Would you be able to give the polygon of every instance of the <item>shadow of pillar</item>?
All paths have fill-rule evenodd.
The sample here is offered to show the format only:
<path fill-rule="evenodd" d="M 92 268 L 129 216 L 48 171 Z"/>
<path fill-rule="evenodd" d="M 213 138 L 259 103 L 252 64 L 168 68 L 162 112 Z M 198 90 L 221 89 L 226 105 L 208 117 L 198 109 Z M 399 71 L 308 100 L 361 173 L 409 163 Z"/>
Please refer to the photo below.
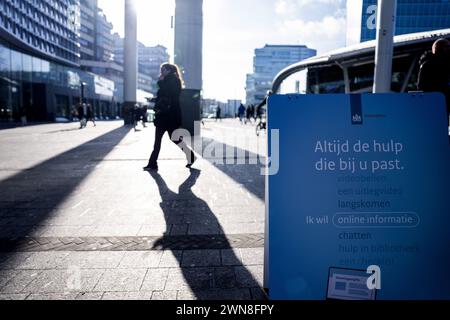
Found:
<path fill-rule="evenodd" d="M 9 178 L 0 182 L 1 197 L 0 204 L 0 242 L 4 240 L 8 241 L 29 236 L 40 227 L 44 221 L 52 217 L 59 205 L 63 203 L 90 174 L 94 170 L 99 159 L 103 159 L 126 135 L 130 128 L 120 127 L 94 139 L 45 161 L 31 168 L 24 170 Z M 8 267 L 8 261 L 15 256 L 15 247 L 8 246 L 8 252 L 0 253 L 0 267 Z"/>

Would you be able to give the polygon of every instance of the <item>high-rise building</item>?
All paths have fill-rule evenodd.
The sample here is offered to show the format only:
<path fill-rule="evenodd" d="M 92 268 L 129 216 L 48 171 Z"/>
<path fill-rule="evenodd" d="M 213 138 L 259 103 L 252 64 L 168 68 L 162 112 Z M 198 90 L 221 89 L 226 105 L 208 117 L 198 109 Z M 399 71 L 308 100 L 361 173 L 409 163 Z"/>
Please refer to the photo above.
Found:
<path fill-rule="evenodd" d="M 450 28 L 450 0 L 397 0 L 397 12 L 395 34 L 396 35 Z M 378 0 L 348 0 L 347 5 L 347 45 L 376 39 L 377 4 Z"/>
<path fill-rule="evenodd" d="M 147 74 L 151 76 L 156 79 L 158 78 L 160 71 L 160 65 L 166 62 L 169 62 L 169 55 L 167 51 L 167 48 L 161 45 L 153 46 L 146 46 L 141 43 L 138 43 L 138 60 L 139 68 L 142 73 Z"/>
<path fill-rule="evenodd" d="M 123 65 L 124 61 L 124 38 L 120 37 L 121 36 L 117 33 L 114 33 L 113 36 L 113 47 L 114 45 L 113 52 L 113 60 L 122 65 Z"/>
<path fill-rule="evenodd" d="M 95 72 L 96 69 L 102 69 L 113 60 L 113 44 L 114 42 L 112 33 L 113 26 L 107 19 L 102 10 L 98 8 L 98 0 L 80 0 L 81 10 L 80 9 L 81 16 L 80 37 L 81 67 L 85 70 Z"/>
<path fill-rule="evenodd" d="M 79 37 L 81 60 L 84 61 L 91 61 L 95 60 L 95 23 L 97 12 L 97 0 L 80 0 L 80 39 Z"/>
<path fill-rule="evenodd" d="M 80 0 L 0 0 L 0 121 L 17 121 L 23 117 L 30 121 L 69 120 L 73 118 L 73 110 L 75 105 L 82 101 L 93 105 L 97 115 L 107 118 L 117 117 L 118 113 L 114 100 L 114 82 L 103 77 L 84 71 L 80 69 L 80 53 L 84 58 L 93 54 L 93 50 L 84 50 L 80 48 L 86 46 L 79 37 L 80 33 Z M 90 14 L 83 9 L 84 14 Z"/>
<path fill-rule="evenodd" d="M 151 92 L 156 94 L 157 88 L 156 84 L 159 77 L 161 64 L 168 62 L 170 57 L 167 51 L 167 48 L 161 45 L 153 46 L 146 46 L 138 41 L 138 71 L 140 75 L 140 80 L 137 85 L 145 83 L 147 85 L 148 76 L 152 79 L 151 84 Z M 124 39 L 122 38 L 116 33 L 114 36 L 114 60 L 122 66 L 124 59 Z"/>
<path fill-rule="evenodd" d="M 308 48 L 303 45 L 266 45 L 262 48 L 256 49 L 253 61 L 253 74 L 247 75 L 246 88 L 246 104 L 253 104 L 258 103 L 263 100 L 268 90 L 271 89 L 273 79 L 282 69 L 294 63 L 316 55 L 316 50 Z"/>
<path fill-rule="evenodd" d="M 103 11 L 99 9 L 97 12 L 96 27 L 95 58 L 100 61 L 112 61 L 113 57 L 113 46 L 114 44 L 112 32 L 113 26 L 107 19 Z"/>
<path fill-rule="evenodd" d="M 81 26 L 80 39 L 81 47 L 80 49 L 82 58 L 80 62 L 82 69 L 97 74 L 114 81 L 116 90 L 115 95 L 116 102 L 123 100 L 123 46 L 122 44 L 121 60 L 116 59 L 115 45 L 120 37 L 116 34 L 112 34 L 113 26 L 108 20 L 105 14 L 98 6 L 98 0 L 80 0 L 81 10 Z M 138 73 L 137 88 L 148 93 L 151 91 L 153 83 L 151 75 Z M 141 91 L 140 95 L 147 95 Z"/>
<path fill-rule="evenodd" d="M 0 37 L 8 42 L 18 48 L 32 53 L 37 56 L 70 66 L 78 66 L 79 62 L 79 50 L 78 35 L 80 24 L 79 0 L 37 0 L 33 1 L 27 0 L 0 0 Z"/>

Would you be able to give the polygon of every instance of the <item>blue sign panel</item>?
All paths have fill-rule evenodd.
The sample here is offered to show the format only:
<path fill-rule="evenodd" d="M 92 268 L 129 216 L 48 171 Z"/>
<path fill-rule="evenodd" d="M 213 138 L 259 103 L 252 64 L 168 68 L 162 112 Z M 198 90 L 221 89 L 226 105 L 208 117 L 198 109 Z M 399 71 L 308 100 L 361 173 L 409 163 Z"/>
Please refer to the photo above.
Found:
<path fill-rule="evenodd" d="M 273 135 L 276 129 L 279 136 L 279 172 L 269 177 L 268 193 L 269 217 L 269 292 L 272 299 L 450 299 L 450 190 L 450 150 L 444 96 L 437 94 L 420 94 L 340 95 L 273 95 L 269 101 L 269 134 Z"/>

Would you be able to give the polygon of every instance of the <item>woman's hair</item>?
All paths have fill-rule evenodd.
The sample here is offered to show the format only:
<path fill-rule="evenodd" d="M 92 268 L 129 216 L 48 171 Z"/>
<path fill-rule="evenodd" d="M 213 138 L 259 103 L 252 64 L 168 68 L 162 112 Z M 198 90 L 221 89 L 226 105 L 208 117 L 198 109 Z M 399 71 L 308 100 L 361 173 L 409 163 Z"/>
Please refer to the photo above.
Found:
<path fill-rule="evenodd" d="M 161 69 L 164 68 L 168 70 L 170 72 L 168 73 L 173 73 L 180 81 L 181 82 L 181 86 L 184 87 L 184 83 L 181 72 L 179 68 L 176 64 L 164 63 L 161 65 Z"/>

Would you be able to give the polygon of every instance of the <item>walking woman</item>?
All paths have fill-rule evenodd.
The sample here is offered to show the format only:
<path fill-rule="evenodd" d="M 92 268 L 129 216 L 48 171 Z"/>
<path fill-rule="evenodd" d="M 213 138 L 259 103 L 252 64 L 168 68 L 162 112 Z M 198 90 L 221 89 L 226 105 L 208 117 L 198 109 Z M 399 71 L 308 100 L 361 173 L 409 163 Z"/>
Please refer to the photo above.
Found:
<path fill-rule="evenodd" d="M 159 90 L 158 90 L 154 108 L 155 114 L 155 118 L 154 123 L 156 128 L 155 133 L 155 137 L 154 148 L 148 163 L 144 170 L 158 170 L 157 161 L 161 147 L 161 140 L 166 131 L 173 142 L 178 145 L 186 155 L 187 163 L 186 167 L 190 168 L 196 159 L 196 158 L 193 152 L 182 139 L 172 140 L 173 132 L 181 127 L 181 119 L 180 96 L 183 85 L 183 81 L 178 66 L 174 64 L 165 63 L 161 66 L 160 77 L 158 83 Z"/>

